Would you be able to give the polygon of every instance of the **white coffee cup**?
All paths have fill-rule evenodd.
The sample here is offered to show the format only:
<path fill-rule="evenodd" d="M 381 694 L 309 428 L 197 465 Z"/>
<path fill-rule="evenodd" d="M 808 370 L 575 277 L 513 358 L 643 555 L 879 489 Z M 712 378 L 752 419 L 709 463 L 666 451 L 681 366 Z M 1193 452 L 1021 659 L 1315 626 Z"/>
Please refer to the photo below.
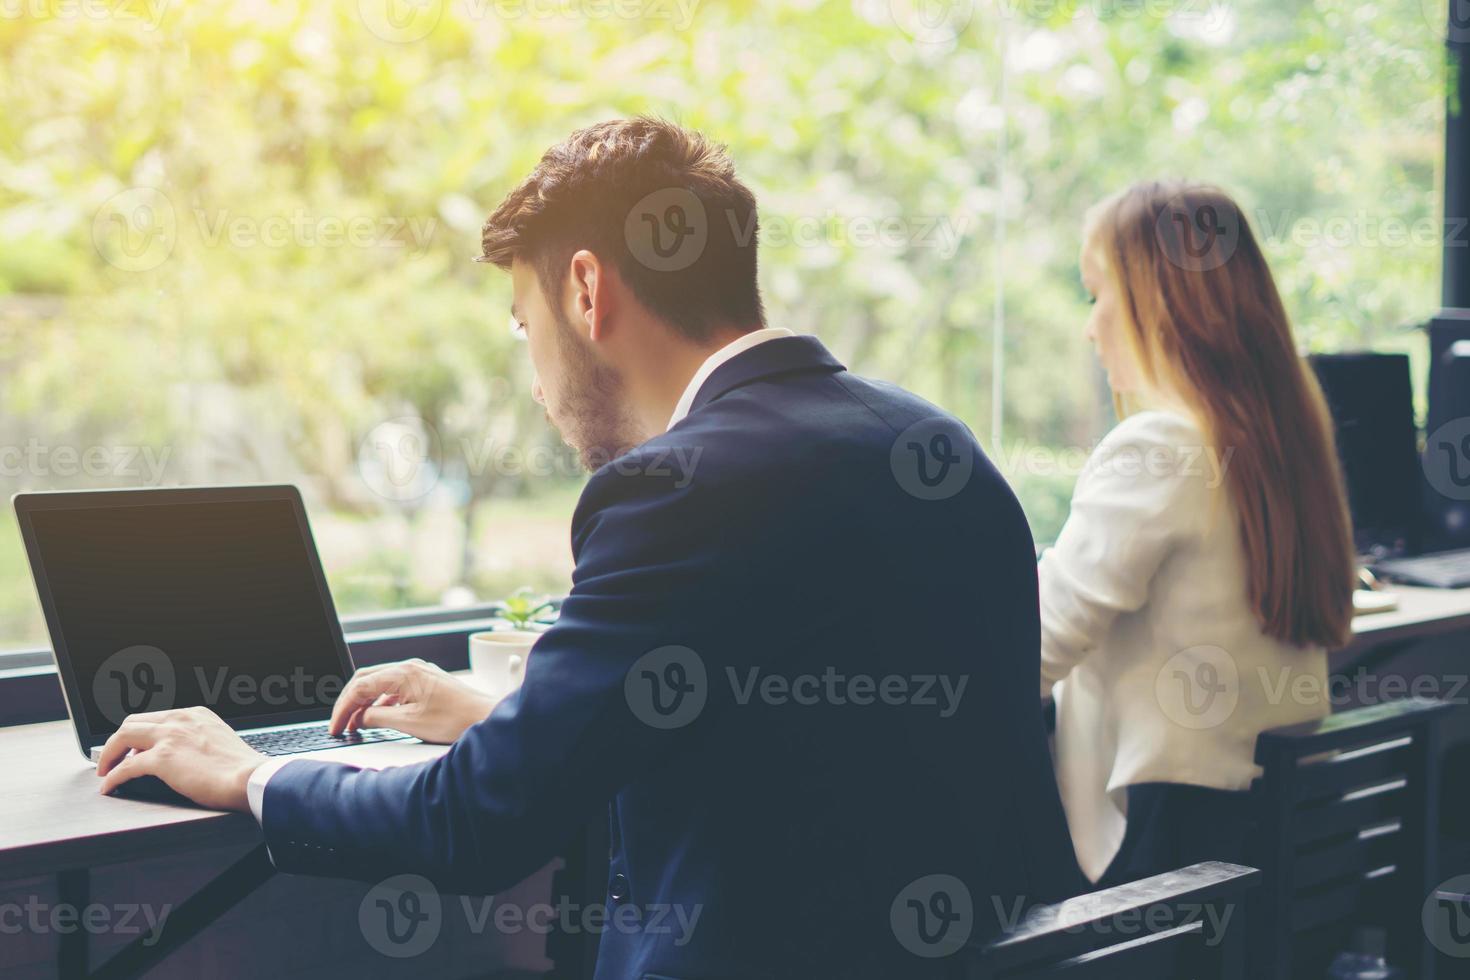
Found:
<path fill-rule="evenodd" d="M 469 662 L 472 675 L 497 696 L 503 697 L 519 687 L 523 679 L 527 657 L 540 634 L 535 632 L 511 630 L 473 632 L 469 637 Z"/>

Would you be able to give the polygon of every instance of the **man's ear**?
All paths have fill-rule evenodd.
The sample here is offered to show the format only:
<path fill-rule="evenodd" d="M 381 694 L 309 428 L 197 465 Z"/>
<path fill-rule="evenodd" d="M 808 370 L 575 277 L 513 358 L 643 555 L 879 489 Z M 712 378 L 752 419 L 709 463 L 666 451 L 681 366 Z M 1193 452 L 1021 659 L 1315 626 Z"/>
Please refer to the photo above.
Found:
<path fill-rule="evenodd" d="M 611 272 L 594 253 L 584 249 L 576 251 L 570 262 L 575 314 L 586 330 L 588 338 L 594 342 L 606 339 L 611 326 L 614 289 L 610 278 Z"/>

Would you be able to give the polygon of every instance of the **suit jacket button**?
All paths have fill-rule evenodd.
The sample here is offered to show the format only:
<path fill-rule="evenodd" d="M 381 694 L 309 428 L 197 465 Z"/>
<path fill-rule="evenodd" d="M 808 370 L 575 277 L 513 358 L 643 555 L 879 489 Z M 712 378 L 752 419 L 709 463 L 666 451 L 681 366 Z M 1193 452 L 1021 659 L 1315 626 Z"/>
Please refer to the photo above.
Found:
<path fill-rule="evenodd" d="M 613 876 L 609 892 L 611 898 L 616 901 L 621 901 L 627 898 L 629 893 L 629 883 L 627 878 L 623 873 L 619 873 Z"/>

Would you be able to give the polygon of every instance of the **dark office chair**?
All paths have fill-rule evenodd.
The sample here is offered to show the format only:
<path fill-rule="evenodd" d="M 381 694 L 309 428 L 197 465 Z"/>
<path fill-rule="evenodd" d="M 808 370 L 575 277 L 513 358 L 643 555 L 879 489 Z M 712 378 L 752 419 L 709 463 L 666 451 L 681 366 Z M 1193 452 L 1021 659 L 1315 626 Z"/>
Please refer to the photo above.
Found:
<path fill-rule="evenodd" d="M 1244 976 L 1245 896 L 1261 879 L 1257 869 L 1217 862 L 1208 862 L 1034 909 L 1013 929 L 985 946 L 970 946 L 953 955 L 953 976 L 967 980 L 1033 980 L 1060 975 L 1072 980 L 1239 980 Z M 602 820 L 571 851 L 553 889 L 561 893 L 598 894 L 605 881 L 605 865 L 597 860 L 606 854 L 606 823 Z M 548 954 L 556 965 L 548 980 L 584 980 L 592 975 L 598 936 L 585 930 L 576 936 L 554 932 L 548 939 Z"/>
<path fill-rule="evenodd" d="M 1424 901 L 1435 884 L 1439 786 L 1439 724 L 1452 706 L 1429 699 L 1412 699 L 1342 712 L 1317 721 L 1265 731 L 1257 738 L 1255 759 L 1264 772 L 1255 785 L 1259 819 L 1252 858 L 1263 870 L 1263 884 L 1251 910 L 1252 973 L 1267 980 L 1323 976 L 1334 952 L 1348 947 L 1353 925 L 1379 925 L 1388 931 L 1390 960 L 1414 980 L 1433 980 L 1434 958 L 1420 919 Z"/>
<path fill-rule="evenodd" d="M 983 947 L 970 950 L 961 975 L 968 980 L 1039 980 L 1057 976 L 1082 980 L 1157 978 L 1161 980 L 1236 980 L 1244 976 L 1243 896 L 1256 885 L 1261 874 L 1255 869 L 1217 862 L 1208 862 L 1034 909 L 1017 929 Z"/>

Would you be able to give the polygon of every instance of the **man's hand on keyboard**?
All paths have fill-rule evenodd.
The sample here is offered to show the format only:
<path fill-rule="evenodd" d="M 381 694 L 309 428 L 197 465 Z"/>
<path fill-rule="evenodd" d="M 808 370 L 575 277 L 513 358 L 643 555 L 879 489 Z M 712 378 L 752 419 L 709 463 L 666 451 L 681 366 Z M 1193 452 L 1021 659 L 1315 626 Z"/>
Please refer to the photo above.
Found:
<path fill-rule="evenodd" d="M 109 793 L 120 784 L 139 776 L 153 775 L 198 804 L 213 809 L 248 811 L 247 785 L 250 775 L 267 758 L 247 745 L 237 733 L 208 708 L 194 707 L 130 715 L 107 741 L 98 759 L 97 772 L 102 778 L 101 793 Z"/>
<path fill-rule="evenodd" d="M 498 701 L 430 663 L 415 659 L 359 669 L 344 689 L 334 706 L 329 730 L 333 735 L 365 728 L 392 728 L 428 742 L 445 744 L 455 741 L 468 727 L 486 718 Z"/>

